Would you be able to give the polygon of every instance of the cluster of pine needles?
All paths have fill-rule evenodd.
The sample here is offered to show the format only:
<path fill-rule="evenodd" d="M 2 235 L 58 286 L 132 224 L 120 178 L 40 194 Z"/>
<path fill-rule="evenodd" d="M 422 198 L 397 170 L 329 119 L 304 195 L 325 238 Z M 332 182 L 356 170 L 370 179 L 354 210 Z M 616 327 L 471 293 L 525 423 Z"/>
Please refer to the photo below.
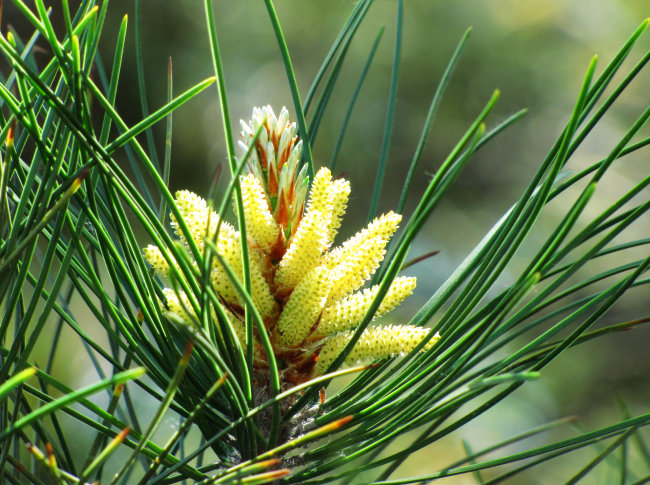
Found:
<path fill-rule="evenodd" d="M 373 321 L 399 305 L 416 287 L 408 268 L 431 261 L 411 254 L 415 239 L 477 151 L 524 115 L 522 110 L 496 123 L 490 115 L 500 95 L 496 90 L 443 160 L 425 163 L 437 167 L 422 194 L 414 190 L 413 179 L 424 172 L 422 156 L 437 110 L 471 33 L 463 34 L 434 91 L 396 208 L 379 215 L 395 108 L 404 4 L 397 0 L 395 50 L 383 143 L 366 225 L 346 241 L 336 239 L 353 186 L 335 174 L 334 165 L 382 32 L 373 43 L 326 168 L 312 157 L 312 145 L 353 41 L 374 1 L 357 1 L 303 100 L 300 96 L 287 45 L 272 0 L 264 1 L 286 73 L 295 124 L 280 107 L 256 109 L 250 122 L 243 122 L 239 148 L 230 115 L 223 60 L 213 1 L 203 0 L 213 76 L 175 94 L 170 63 L 166 103 L 129 127 L 116 108 L 129 20 L 121 22 L 110 63 L 98 55 L 106 17 L 115 14 L 107 1 L 81 0 L 76 10 L 61 0 L 62 25 L 55 27 L 42 0 L 11 0 L 11 7 L 34 29 L 28 38 L 3 28 L 0 37 L 3 66 L 0 88 L 0 481 L 8 483 L 203 483 L 207 484 L 320 483 L 391 484 L 424 483 L 465 473 L 481 483 L 499 483 L 546 462 L 586 449 L 566 478 L 569 484 L 605 469 L 624 485 L 649 480 L 650 454 L 643 435 L 650 413 L 632 416 L 621 402 L 621 416 L 600 429 L 586 430 L 567 418 L 540 425 L 476 451 L 465 442 L 465 454 L 448 464 L 433 459 L 428 473 L 413 477 L 404 461 L 510 402 L 514 391 L 542 374 L 561 353 L 569 366 L 574 346 L 646 323 L 649 316 L 609 312 L 630 290 L 648 285 L 648 238 L 634 239 L 632 226 L 648 217 L 650 176 L 643 176 L 591 211 L 601 184 L 618 160 L 650 145 L 642 133 L 650 108 L 642 106 L 615 146 L 580 171 L 571 171 L 572 157 L 650 60 L 648 51 L 629 69 L 625 63 L 648 24 L 644 21 L 605 67 L 590 62 L 568 121 L 518 198 L 448 278 L 408 321 Z M 187 190 L 170 193 L 172 114 L 191 99 L 217 95 L 230 176 L 223 188 L 199 195 Z M 563 215 L 551 231 L 538 229 L 549 202 L 562 200 Z M 165 124 L 165 156 L 156 155 L 153 126 Z M 142 62 L 141 16 L 135 15 L 136 63 Z M 531 238 L 537 251 L 522 265 L 515 258 Z M 137 81 L 142 98 L 147 93 L 141 63 Z M 160 425 L 171 418 L 179 424 L 166 434 Z M 56 370 L 68 360 L 74 375 Z M 408 198 L 416 199 L 413 211 L 405 211 Z M 91 385 L 77 384 L 94 374 Z"/>

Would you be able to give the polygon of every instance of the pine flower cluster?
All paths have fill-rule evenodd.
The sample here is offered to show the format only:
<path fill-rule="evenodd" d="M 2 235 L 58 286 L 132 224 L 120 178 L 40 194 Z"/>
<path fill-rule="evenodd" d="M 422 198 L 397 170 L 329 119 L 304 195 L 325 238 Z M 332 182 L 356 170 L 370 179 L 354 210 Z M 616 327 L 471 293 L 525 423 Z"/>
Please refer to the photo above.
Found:
<path fill-rule="evenodd" d="M 246 150 L 255 142 L 248 173 L 240 178 L 250 260 L 251 298 L 270 336 L 275 356 L 288 364 L 284 372 L 285 381 L 296 383 L 324 373 L 341 352 L 366 314 L 379 290 L 378 286 L 362 289 L 365 282 L 370 279 L 384 258 L 387 245 L 402 218 L 394 212 L 383 214 L 339 246 L 332 247 L 348 202 L 350 187 L 349 181 L 333 178 L 328 168 L 321 168 L 316 174 L 307 195 L 309 183 L 305 168 L 299 166 L 302 144 L 297 138 L 295 122 L 290 124 L 286 107 L 277 118 L 270 106 L 254 109 L 252 120 L 242 124 L 242 147 Z M 207 238 L 215 242 L 219 253 L 239 280 L 243 282 L 243 271 L 240 233 L 211 210 L 205 200 L 190 191 L 176 192 L 175 202 L 196 246 L 203 252 Z M 345 361 L 350 365 L 406 354 L 430 334 L 428 329 L 406 325 L 368 326 Z M 212 284 L 243 348 L 245 349 L 244 300 L 219 262 L 215 262 L 211 275 Z M 414 291 L 416 280 L 412 277 L 398 277 L 392 282 L 375 315 L 380 316 L 392 310 Z M 187 322 L 197 320 L 190 298 L 181 291 L 165 288 L 164 293 L 168 310 Z M 170 264 L 158 247 L 149 245 L 143 253 L 157 274 L 164 278 L 168 276 Z M 265 355 L 255 335 L 255 365 L 260 368 L 266 367 Z M 172 226 L 183 245 L 189 245 L 176 219 L 172 217 Z M 424 347 L 430 348 L 440 337 L 435 334 Z M 255 140 L 255 134 L 261 126 L 261 135 Z"/>

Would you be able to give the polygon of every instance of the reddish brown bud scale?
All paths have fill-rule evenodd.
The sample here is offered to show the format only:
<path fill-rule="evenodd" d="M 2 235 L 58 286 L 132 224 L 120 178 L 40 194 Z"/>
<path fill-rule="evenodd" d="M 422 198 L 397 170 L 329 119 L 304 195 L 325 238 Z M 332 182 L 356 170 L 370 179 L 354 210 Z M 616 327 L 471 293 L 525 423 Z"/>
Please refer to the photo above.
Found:
<path fill-rule="evenodd" d="M 268 131 L 270 135 L 269 139 L 273 145 L 274 148 L 277 152 L 279 137 L 275 131 L 269 129 Z"/>
<path fill-rule="evenodd" d="M 74 193 L 79 189 L 82 183 L 89 173 L 89 169 L 84 169 L 80 174 L 73 182 L 70 188 L 73 194 Z"/>
<path fill-rule="evenodd" d="M 186 345 L 185 349 L 180 362 L 181 365 L 187 365 L 191 357 L 193 351 L 194 345 L 194 341 L 190 339 Z"/>
<path fill-rule="evenodd" d="M 291 201 L 293 200 L 295 191 L 295 183 L 291 183 L 285 192 L 288 200 Z"/>
<path fill-rule="evenodd" d="M 16 120 L 14 119 L 11 124 L 7 134 L 6 140 L 6 144 L 7 148 L 13 147 L 14 139 L 15 134 Z"/>
<path fill-rule="evenodd" d="M 274 458 L 270 459 L 261 461 L 258 463 L 256 465 L 262 468 L 270 468 L 274 466 L 279 465 L 282 461 L 281 459 L 277 458 Z"/>
<path fill-rule="evenodd" d="M 27 450 L 39 459 L 44 460 L 45 458 L 44 454 L 42 453 L 40 449 L 39 449 L 31 443 L 27 443 L 26 446 Z"/>
<path fill-rule="evenodd" d="M 261 142 L 258 140 L 256 143 L 256 150 L 260 159 L 260 163 L 263 170 L 267 171 L 268 169 L 268 162 L 265 148 L 263 148 Z"/>
<path fill-rule="evenodd" d="M 287 161 L 291 150 L 291 145 L 288 145 L 279 155 L 279 157 L 277 163 L 278 170 L 281 170 L 283 166 Z"/>
<path fill-rule="evenodd" d="M 47 454 L 48 464 L 51 467 L 56 467 L 56 459 L 53 452 L 53 448 L 51 444 L 50 442 L 46 443 L 46 450 Z"/>
<path fill-rule="evenodd" d="M 354 417 L 353 415 L 349 415 L 336 421 L 330 424 L 333 426 L 333 429 L 337 429 L 344 426 L 351 421 Z"/>
<path fill-rule="evenodd" d="M 130 432 L 131 428 L 129 425 L 122 430 L 115 436 L 114 441 L 117 443 L 122 442 Z"/>
<path fill-rule="evenodd" d="M 269 472 L 258 474 L 251 477 L 249 479 L 261 480 L 265 480 L 269 481 L 278 479 L 286 476 L 291 473 L 291 469 L 285 468 Z"/>
<path fill-rule="evenodd" d="M 85 179 L 89 174 L 90 170 L 86 168 L 80 174 L 78 178 L 81 181 L 85 180 Z"/>
<path fill-rule="evenodd" d="M 277 196 L 279 188 L 278 176 L 276 172 L 276 167 L 271 164 L 268 169 L 268 191 L 269 195 L 273 196 Z"/>
<path fill-rule="evenodd" d="M 343 427 L 353 419 L 353 415 L 350 415 L 343 418 L 341 418 L 329 424 L 323 426 L 314 432 L 317 435 L 325 434 L 334 431 Z"/>
<path fill-rule="evenodd" d="M 285 230 L 288 225 L 289 209 L 284 190 L 279 195 L 276 209 L 275 218 L 277 223 Z"/>

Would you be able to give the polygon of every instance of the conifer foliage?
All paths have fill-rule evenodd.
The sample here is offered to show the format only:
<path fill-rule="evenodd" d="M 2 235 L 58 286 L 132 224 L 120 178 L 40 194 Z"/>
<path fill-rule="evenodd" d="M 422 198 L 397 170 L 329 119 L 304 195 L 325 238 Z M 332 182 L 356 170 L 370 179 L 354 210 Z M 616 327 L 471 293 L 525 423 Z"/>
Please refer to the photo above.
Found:
<path fill-rule="evenodd" d="M 633 415 L 625 408 L 599 428 L 575 430 L 562 418 L 506 438 L 445 463 L 438 454 L 424 475 L 415 476 L 404 462 L 416 452 L 451 437 L 483 415 L 512 402 L 512 392 L 543 375 L 550 362 L 572 367 L 573 347 L 648 323 L 647 309 L 609 312 L 632 291 L 647 289 L 650 238 L 631 229 L 649 215 L 648 175 L 630 176 L 629 187 L 602 192 L 601 186 L 618 160 L 650 145 L 641 132 L 650 115 L 647 98 L 619 140 L 577 172 L 572 157 L 650 60 L 646 51 L 631 69 L 624 61 L 633 56 L 649 21 L 643 22 L 602 70 L 592 59 L 567 122 L 519 197 L 445 281 L 410 318 L 390 313 L 417 289 L 411 264 L 429 264 L 420 257 L 408 260 L 416 238 L 476 151 L 524 115 L 519 111 L 497 123 L 489 116 L 500 95 L 495 91 L 442 161 L 428 160 L 426 170 L 436 169 L 421 193 L 413 185 L 434 116 L 470 34 L 462 36 L 433 95 L 396 208 L 378 216 L 397 95 L 404 1 L 397 0 L 395 49 L 382 151 L 370 202 L 368 223 L 345 241 L 337 236 L 356 188 L 332 170 L 382 32 L 376 36 L 343 122 L 327 168 L 312 156 L 312 146 L 353 42 L 374 0 L 357 1 L 304 99 L 300 96 L 288 46 L 272 1 L 250 4 L 266 10 L 286 73 L 294 122 L 286 109 L 254 108 L 251 120 L 242 124 L 238 152 L 230 115 L 221 48 L 230 48 L 215 25 L 220 2 L 202 1 L 213 75 L 176 95 L 169 66 L 168 99 L 150 113 L 146 103 L 140 0 L 135 0 L 134 45 L 127 41 L 127 16 L 111 41 L 112 59 L 97 55 L 107 17 L 116 14 L 110 1 L 61 2 L 61 26 L 42 1 L 10 0 L 15 12 L 31 26 L 33 34 L 24 38 L 1 25 L 0 50 L 4 63 L 0 86 L 0 483 L 218 484 L 425 483 L 449 476 L 491 473 L 493 484 L 585 447 L 593 454 L 565 477 L 572 484 L 591 472 L 600 479 L 601 462 L 615 468 L 620 483 L 644 483 L 650 472 L 646 430 L 650 414 Z M 216 95 L 220 107 L 230 178 L 204 195 L 185 190 L 170 193 L 173 113 L 195 97 Z M 116 107 L 125 50 L 134 48 L 143 116 L 130 127 Z M 550 231 L 539 228 L 549 202 L 560 199 L 562 216 Z M 159 158 L 153 126 L 166 121 L 165 153 Z M 540 432 L 562 430 L 565 437 L 540 443 Z M 533 238 L 534 255 L 521 249 Z"/>

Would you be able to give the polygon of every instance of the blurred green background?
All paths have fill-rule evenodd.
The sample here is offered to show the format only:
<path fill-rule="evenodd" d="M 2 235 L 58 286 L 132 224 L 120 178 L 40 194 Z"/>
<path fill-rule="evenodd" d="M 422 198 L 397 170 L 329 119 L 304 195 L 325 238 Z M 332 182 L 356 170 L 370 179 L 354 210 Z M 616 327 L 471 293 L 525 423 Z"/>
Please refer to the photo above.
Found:
<path fill-rule="evenodd" d="M 472 36 L 441 105 L 405 213 L 409 213 L 433 173 L 496 88 L 502 92 L 498 107 L 489 120 L 492 127 L 516 110 L 528 107 L 529 115 L 479 152 L 433 217 L 412 251 L 412 256 L 438 249 L 440 254 L 408 271 L 419 277 L 418 290 L 399 314 L 390 315 L 387 320 L 407 319 L 421 306 L 519 195 L 567 121 L 589 61 L 597 52 L 601 70 L 650 11 L 647 0 L 543 0 L 531 3 L 518 0 L 406 0 L 404 14 L 404 35 L 397 107 L 380 212 L 395 207 L 434 89 L 450 56 L 467 27 L 473 26 Z M 556 361 L 539 379 L 517 392 L 509 402 L 443 444 L 425 450 L 409 462 L 408 474 L 420 474 L 445 464 L 461 454 L 460 437 L 468 439 L 475 450 L 534 425 L 571 414 L 581 415 L 580 425 L 587 429 L 619 420 L 615 397 L 626 399 L 633 414 L 646 411 L 650 398 L 648 345 L 650 332 L 643 327 L 582 345 Z M 365 221 L 382 141 L 394 45 L 397 2 L 376 0 L 352 45 L 314 147 L 316 165 L 327 164 L 351 96 L 375 35 L 383 25 L 385 33 L 355 110 L 335 170 L 352 181 L 352 197 L 341 235 L 353 234 Z M 294 113 L 285 73 L 264 5 L 260 1 L 243 0 L 214 3 L 233 121 L 249 119 L 253 106 L 270 104 L 278 111 L 284 104 Z M 142 37 L 148 102 L 151 111 L 165 102 L 168 58 L 173 60 L 174 91 L 178 93 L 212 74 L 202 2 L 185 0 L 142 1 Z M 174 189 L 185 188 L 207 194 L 216 166 L 226 160 L 216 89 L 210 89 L 174 114 L 171 184 Z M 277 0 L 276 6 L 288 43 L 302 96 L 306 95 L 315 74 L 355 3 L 348 0 Z M 650 101 L 649 72 L 635 82 L 581 150 L 574 157 L 569 168 L 575 171 L 604 157 Z M 133 29 L 133 0 L 112 0 L 101 50 L 109 60 L 123 13 L 128 13 L 130 30 L 117 106 L 129 124 L 142 118 L 136 80 Z M 650 171 L 647 151 L 620 161 L 619 167 L 602 185 L 584 221 Z M 558 483 L 567 477 L 566 467 L 589 461 L 592 451 L 573 456 L 528 477 L 527 483 Z M 611 318 L 626 319 L 648 315 L 648 289 L 634 291 L 615 308 Z M 540 234 L 550 231 L 564 210 L 563 200 L 557 200 L 540 223 Z M 650 224 L 646 217 L 624 239 L 647 237 Z M 647 33 L 625 66 L 631 67 L 650 45 Z M 165 129 L 158 126 L 157 150 L 162 155 Z M 532 255 L 537 243 L 533 237 L 519 262 Z M 11 25 L 13 9 L 7 4 L 3 19 Z M 596 480 L 607 483 L 607 470 Z"/>

